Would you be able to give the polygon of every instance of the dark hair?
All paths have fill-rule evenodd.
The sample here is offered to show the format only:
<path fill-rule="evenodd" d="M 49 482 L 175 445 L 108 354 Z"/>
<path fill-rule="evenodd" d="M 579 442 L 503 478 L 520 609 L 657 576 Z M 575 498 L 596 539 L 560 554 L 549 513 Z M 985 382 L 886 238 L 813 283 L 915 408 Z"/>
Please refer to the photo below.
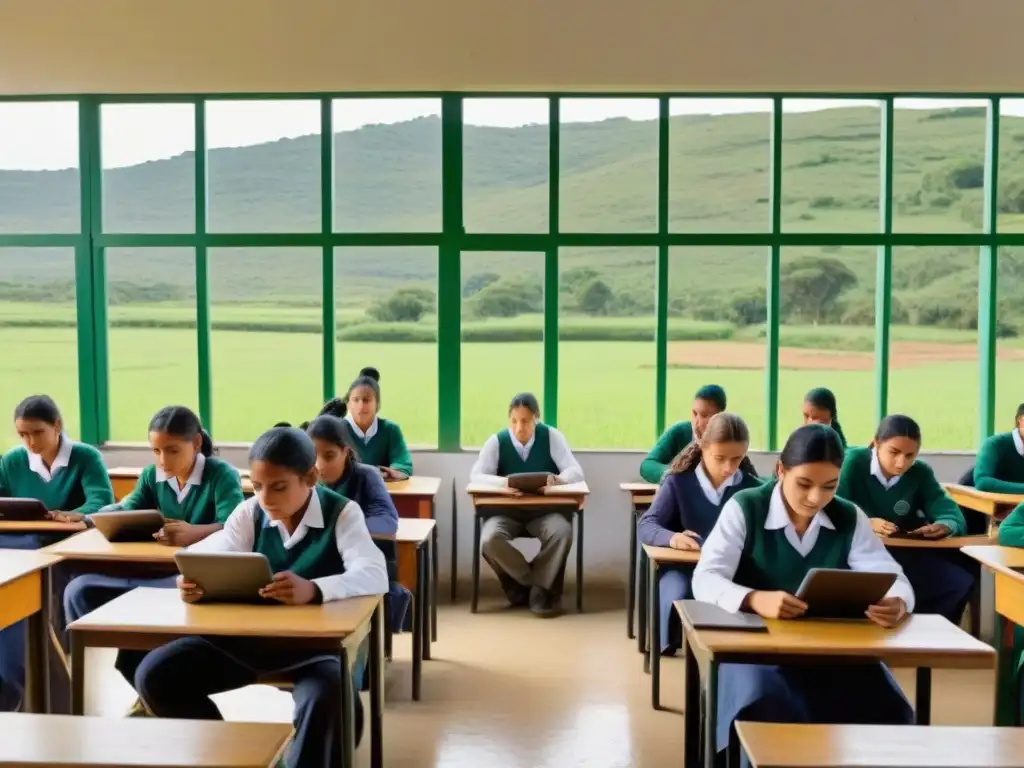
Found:
<path fill-rule="evenodd" d="M 343 418 L 347 413 L 347 405 L 346 400 L 336 397 L 325 403 L 319 411 L 318 416 L 330 415 L 339 418 Z"/>
<path fill-rule="evenodd" d="M 668 473 L 679 474 L 695 470 L 701 461 L 703 446 L 717 443 L 740 442 L 750 444 L 749 430 L 743 419 L 736 414 L 728 412 L 720 412 L 711 417 L 701 438 L 694 440 L 678 454 L 669 466 Z M 744 455 L 739 467 L 743 473 L 756 478 L 757 473 L 748 456 Z"/>
<path fill-rule="evenodd" d="M 212 439 L 203 427 L 199 418 L 190 408 L 179 406 L 167 406 L 159 410 L 149 422 L 148 432 L 161 432 L 171 435 L 184 441 L 192 441 L 198 434 L 202 438 L 201 442 L 200 453 L 208 457 L 212 455 L 213 451 Z"/>
<path fill-rule="evenodd" d="M 707 401 L 715 405 L 719 412 L 725 411 L 727 406 L 726 392 L 721 386 L 714 384 L 701 386 L 694 395 L 694 399 L 699 399 Z"/>
<path fill-rule="evenodd" d="M 791 433 L 779 457 L 779 463 L 787 469 L 807 464 L 824 462 L 832 464 L 838 468 L 842 466 L 845 453 L 845 449 L 839 435 L 834 429 L 817 423 L 803 425 Z"/>
<path fill-rule="evenodd" d="M 522 407 L 527 409 L 532 412 L 535 417 L 540 418 L 540 407 L 536 397 L 531 393 L 525 392 L 515 395 L 511 400 L 508 411 L 511 415 L 512 410 Z"/>
<path fill-rule="evenodd" d="M 277 426 L 263 433 L 253 444 L 249 452 L 249 462 L 262 461 L 291 470 L 299 475 L 305 475 L 314 469 L 316 461 L 316 451 L 311 439 L 304 431 L 295 427 Z"/>
<path fill-rule="evenodd" d="M 359 374 L 349 387 L 344 399 L 346 403 L 354 389 L 362 387 L 366 387 L 372 390 L 375 396 L 378 408 L 381 406 L 381 393 L 379 384 L 380 378 L 380 373 L 375 367 L 365 367 L 360 370 Z M 321 415 L 325 412 L 321 410 Z"/>
<path fill-rule="evenodd" d="M 16 406 L 14 413 L 14 419 L 38 421 L 54 426 L 62 419 L 60 411 L 54 400 L 47 395 L 40 394 L 27 397 Z"/>
<path fill-rule="evenodd" d="M 1017 408 L 1015 420 L 1015 426 L 1024 415 L 1024 403 L 1020 403 Z"/>
<path fill-rule="evenodd" d="M 335 416 L 329 415 L 321 415 L 309 422 L 305 422 L 299 426 L 312 439 L 320 439 L 344 449 L 348 449 L 350 453 L 350 461 L 358 462 L 358 451 L 350 431 L 343 420 Z"/>
<path fill-rule="evenodd" d="M 819 387 L 811 390 L 806 394 L 804 400 L 816 408 L 829 411 L 831 420 L 831 427 L 839 436 L 843 446 L 845 448 L 847 444 L 847 440 L 844 434 L 838 418 L 837 404 L 835 396 L 831 390 L 823 387 Z"/>
<path fill-rule="evenodd" d="M 897 437 L 907 438 L 920 444 L 922 439 L 920 427 L 916 421 L 909 416 L 897 414 L 893 414 L 885 417 L 879 424 L 874 437 L 875 445 Z"/>

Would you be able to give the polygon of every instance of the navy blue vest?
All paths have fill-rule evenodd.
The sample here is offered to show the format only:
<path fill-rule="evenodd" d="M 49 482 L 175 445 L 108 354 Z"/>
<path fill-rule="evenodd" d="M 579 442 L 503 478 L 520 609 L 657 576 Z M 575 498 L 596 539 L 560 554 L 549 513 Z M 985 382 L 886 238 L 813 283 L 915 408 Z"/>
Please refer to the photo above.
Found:
<path fill-rule="evenodd" d="M 709 535 L 717 521 L 722 508 L 733 495 L 740 490 L 759 485 L 756 480 L 745 475 L 741 483 L 730 486 L 723 495 L 721 504 L 717 505 L 708 500 L 701 487 L 695 471 L 678 474 L 667 474 L 663 480 L 663 484 L 672 484 L 675 495 L 678 501 L 676 525 L 670 527 L 679 532 L 690 530 L 705 538 Z"/>

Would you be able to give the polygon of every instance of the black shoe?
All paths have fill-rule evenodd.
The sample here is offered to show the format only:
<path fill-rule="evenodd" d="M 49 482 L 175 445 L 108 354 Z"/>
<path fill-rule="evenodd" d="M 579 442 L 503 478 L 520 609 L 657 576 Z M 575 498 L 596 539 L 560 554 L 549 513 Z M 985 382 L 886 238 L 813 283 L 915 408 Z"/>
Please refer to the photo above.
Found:
<path fill-rule="evenodd" d="M 529 607 L 530 611 L 539 617 L 546 618 L 550 618 L 558 615 L 560 610 L 553 600 L 550 591 L 537 586 L 533 586 L 530 591 L 529 598 Z"/>
<path fill-rule="evenodd" d="M 524 607 L 529 604 L 531 595 L 529 587 L 525 586 L 506 574 L 499 574 L 498 576 L 501 587 L 508 601 L 512 607 Z"/>

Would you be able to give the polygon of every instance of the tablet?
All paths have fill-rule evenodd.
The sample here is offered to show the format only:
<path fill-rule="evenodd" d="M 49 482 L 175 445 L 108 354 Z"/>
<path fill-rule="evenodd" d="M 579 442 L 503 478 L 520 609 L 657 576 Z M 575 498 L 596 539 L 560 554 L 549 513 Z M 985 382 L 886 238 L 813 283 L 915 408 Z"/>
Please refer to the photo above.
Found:
<path fill-rule="evenodd" d="M 89 520 L 109 542 L 116 543 L 153 541 L 153 535 L 163 528 L 164 522 L 163 516 L 156 510 L 136 510 L 132 511 L 119 511 L 97 512 L 90 515 Z"/>
<path fill-rule="evenodd" d="M 812 568 L 805 577 L 795 596 L 809 605 L 804 617 L 810 618 L 865 618 L 864 614 L 867 608 L 883 598 L 896 580 L 896 573 L 881 573 L 835 569 Z"/>
<path fill-rule="evenodd" d="M 35 521 L 47 519 L 47 508 L 40 500 L 28 498 L 1 498 L 0 503 L 0 521 Z"/>
<path fill-rule="evenodd" d="M 899 530 L 885 537 L 891 539 L 916 539 L 923 540 L 925 537 L 921 534 L 913 530 Z"/>
<path fill-rule="evenodd" d="M 518 473 L 512 474 L 507 477 L 507 483 L 508 487 L 524 492 L 531 493 L 537 493 L 547 486 L 550 473 L 538 472 L 531 473 Z"/>
<path fill-rule="evenodd" d="M 242 552 L 205 553 L 182 550 L 175 554 L 175 562 L 184 579 L 202 588 L 204 594 L 200 602 L 278 603 L 259 596 L 259 590 L 274 581 L 268 558 L 260 553 Z"/>

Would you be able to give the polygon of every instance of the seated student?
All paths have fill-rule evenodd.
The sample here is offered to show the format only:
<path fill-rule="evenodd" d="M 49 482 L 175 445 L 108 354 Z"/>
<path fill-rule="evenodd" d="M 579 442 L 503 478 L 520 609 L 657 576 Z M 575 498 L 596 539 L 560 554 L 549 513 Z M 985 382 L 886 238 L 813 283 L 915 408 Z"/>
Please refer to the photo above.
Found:
<path fill-rule="evenodd" d="M 258 438 L 248 454 L 255 496 L 238 505 L 222 529 L 190 549 L 205 552 L 260 552 L 268 557 L 275 579 L 260 594 L 289 605 L 314 604 L 387 592 L 388 579 L 383 555 L 372 541 L 359 505 L 317 483 L 316 452 L 311 439 L 298 428 L 275 427 Z M 137 691 L 155 716 L 169 718 L 218 721 L 222 716 L 211 695 L 257 683 L 262 676 L 287 672 L 293 681 L 295 735 L 284 762 L 291 768 L 341 765 L 341 671 L 338 658 L 307 650 L 270 649 L 255 638 L 182 637 L 147 654 L 134 677 Z M 184 602 L 194 602 L 202 597 L 202 589 L 179 578 L 178 585 Z M 357 734 L 362 733 L 362 708 L 358 693 L 354 697 Z"/>
<path fill-rule="evenodd" d="M 174 546 L 185 546 L 198 542 L 221 528 L 233 509 L 243 501 L 239 473 L 228 463 L 212 456 L 212 442 L 195 413 L 183 406 L 167 406 L 156 413 L 149 425 L 149 441 L 157 463 L 143 469 L 133 492 L 108 510 L 158 510 L 168 521 L 155 537 L 159 543 Z M 129 578 L 87 573 L 72 579 L 64 593 L 64 607 L 67 623 L 72 622 L 136 587 L 145 586 L 174 587 L 174 577 L 152 578 Z M 118 651 L 116 666 L 129 683 L 133 682 L 135 669 L 144 654 L 137 651 Z"/>
<path fill-rule="evenodd" d="M 709 420 L 714 414 L 724 411 L 727 405 L 726 394 L 723 388 L 717 385 L 705 385 L 696 392 L 691 409 L 691 421 L 683 421 L 675 423 L 664 432 L 640 465 L 640 474 L 642 479 L 650 483 L 659 483 L 674 458 L 696 438 L 700 438 Z"/>
<path fill-rule="evenodd" d="M 47 395 L 33 395 L 19 403 L 14 412 L 14 426 L 24 446 L 12 449 L 0 458 L 0 497 L 39 499 L 47 509 L 52 519 L 67 522 L 76 521 L 114 501 L 110 479 L 99 451 L 91 446 L 73 441 L 64 433 L 61 414 L 55 402 Z M 19 708 L 24 691 L 25 623 L 19 622 L 0 631 L 0 712 Z M 37 549 L 52 542 L 49 537 L 31 534 L 0 534 L 0 549 Z"/>
<path fill-rule="evenodd" d="M 711 417 L 701 437 L 690 444 L 676 457 L 666 473 L 652 505 L 639 519 L 637 533 L 639 541 L 649 545 L 696 551 L 715 525 L 722 507 L 737 491 L 760 486 L 756 471 L 747 456 L 749 433 L 746 423 L 737 414 L 722 412 Z M 664 567 L 660 569 L 661 650 L 664 655 L 673 655 L 681 643 L 681 628 L 673 607 L 673 601 L 691 598 L 690 583 L 693 565 L 678 568 Z"/>
<path fill-rule="evenodd" d="M 899 532 L 915 532 L 930 540 L 965 534 L 965 521 L 958 507 L 939 484 L 930 466 L 917 458 L 921 445 L 921 430 L 914 420 L 904 415 L 889 415 L 881 421 L 870 446 L 847 449 L 836 495 L 855 504 L 866 513 L 876 534 L 883 537 Z M 888 551 L 902 567 L 915 592 L 917 613 L 939 613 L 958 625 L 976 580 L 962 553 L 950 550 L 930 550 L 914 548 L 893 548 Z"/>
<path fill-rule="evenodd" d="M 804 425 L 815 423 L 831 426 L 839 436 L 844 448 L 848 446 L 847 440 L 839 422 L 836 399 L 831 390 L 823 387 L 811 389 L 806 395 L 803 404 L 803 421 Z"/>
<path fill-rule="evenodd" d="M 519 514 L 513 509 L 504 514 L 491 516 L 484 521 L 481 533 L 481 554 L 495 572 L 510 604 L 517 607 L 528 605 L 533 614 L 550 618 L 559 612 L 561 578 L 573 539 L 572 521 L 562 512 L 554 512 L 540 516 Z M 573 455 L 565 438 L 558 430 L 539 422 L 540 409 L 534 394 L 522 393 L 512 398 L 508 415 L 509 426 L 487 439 L 470 474 L 471 483 L 507 486 L 507 475 L 530 472 L 547 472 L 549 484 L 565 484 L 584 481 L 583 470 Z M 541 549 L 530 564 L 512 543 L 512 539 L 526 535 L 540 539 Z"/>
<path fill-rule="evenodd" d="M 1017 407 L 1014 429 L 1010 432 L 997 434 L 986 439 L 978 452 L 974 469 L 974 484 L 979 491 L 1009 494 L 1024 494 L 1024 425 L 1024 402 Z"/>
<path fill-rule="evenodd" d="M 319 415 L 331 415 L 344 419 L 357 447 L 360 460 L 368 465 L 378 467 L 385 480 L 401 480 L 411 475 L 413 471 L 412 459 L 400 428 L 396 423 L 377 416 L 381 406 L 380 375 L 376 368 L 368 367 L 362 369 L 356 379 L 350 386 L 344 399 L 335 398 L 324 405 Z"/>
<path fill-rule="evenodd" d="M 794 596 L 807 572 L 814 567 L 893 573 L 899 577 L 885 598 L 865 611 L 868 619 L 883 627 L 895 627 L 914 606 L 914 593 L 905 576 L 874 532 L 866 515 L 852 503 L 835 496 L 845 451 L 836 432 L 819 425 L 804 425 L 790 435 L 779 457 L 776 481 L 738 493 L 724 507 L 717 524 L 705 542 L 693 579 L 694 598 L 733 611 L 748 610 L 767 618 L 794 619 L 806 611 L 807 605 Z M 870 662 L 847 665 L 794 666 L 722 664 L 719 669 L 717 750 L 724 750 L 733 738 L 732 725 L 736 720 L 793 723 L 912 724 L 913 711 L 884 665 Z"/>

